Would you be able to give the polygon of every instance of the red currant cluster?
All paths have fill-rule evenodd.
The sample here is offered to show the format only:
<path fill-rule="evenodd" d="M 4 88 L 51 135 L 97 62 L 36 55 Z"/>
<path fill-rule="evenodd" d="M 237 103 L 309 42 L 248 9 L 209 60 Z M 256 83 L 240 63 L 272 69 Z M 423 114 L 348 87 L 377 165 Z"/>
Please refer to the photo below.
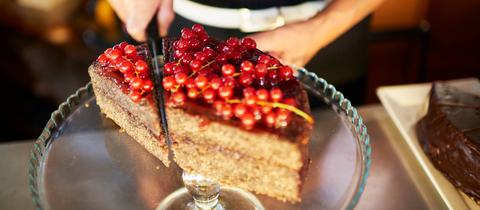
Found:
<path fill-rule="evenodd" d="M 291 119 L 291 112 L 302 112 L 296 106 L 295 100 L 290 98 L 284 98 L 282 91 L 277 84 L 293 78 L 293 71 L 289 66 L 284 66 L 276 59 L 256 49 L 256 42 L 249 38 L 238 39 L 232 36 L 222 43 L 211 39 L 202 26 L 197 24 L 181 30 L 181 38 L 173 43 L 174 60 L 165 64 L 164 69 L 165 76 L 163 80 L 163 87 L 170 94 L 169 105 L 174 106 L 182 106 L 188 100 L 207 104 L 215 109 L 217 114 L 227 120 L 234 117 L 238 118 L 246 129 L 252 129 L 256 123 L 263 123 L 270 127 L 285 127 Z"/>
<path fill-rule="evenodd" d="M 104 53 L 100 55 L 97 59 L 97 61 L 101 66 L 107 70 L 116 72 L 123 78 L 123 82 L 128 85 L 130 91 L 129 95 L 132 101 L 137 102 L 141 100 L 143 96 L 149 93 L 153 90 L 153 84 L 150 78 L 148 65 L 145 60 L 145 58 L 137 53 L 137 48 L 133 45 L 128 44 L 125 42 L 116 45 L 112 48 L 106 49 Z"/>

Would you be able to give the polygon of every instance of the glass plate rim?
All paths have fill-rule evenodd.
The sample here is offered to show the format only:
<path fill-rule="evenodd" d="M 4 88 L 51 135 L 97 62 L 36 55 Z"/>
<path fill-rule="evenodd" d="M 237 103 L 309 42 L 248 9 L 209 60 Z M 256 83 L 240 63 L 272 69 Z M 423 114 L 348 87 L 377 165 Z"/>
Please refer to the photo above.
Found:
<path fill-rule="evenodd" d="M 358 202 L 365 188 L 371 165 L 371 155 L 372 149 L 370 143 L 370 138 L 362 118 L 355 107 L 351 105 L 350 101 L 344 97 L 342 93 L 324 79 L 309 71 L 303 68 L 297 68 L 296 77 L 304 84 L 312 84 L 309 88 L 319 91 L 323 93 L 322 97 L 341 111 L 350 121 L 354 128 L 357 142 L 360 146 L 362 163 L 360 170 L 361 177 L 355 193 L 347 206 L 347 209 L 353 209 Z M 85 86 L 80 88 L 65 101 L 59 105 L 58 109 L 53 112 L 45 127 L 35 142 L 30 153 L 30 158 L 28 164 L 28 185 L 32 196 L 32 200 L 36 210 L 43 210 L 43 205 L 41 202 L 38 187 L 38 176 L 41 162 L 45 152 L 54 136 L 52 135 L 59 127 L 73 110 L 79 106 L 81 101 L 89 97 L 94 92 L 90 81 Z"/>

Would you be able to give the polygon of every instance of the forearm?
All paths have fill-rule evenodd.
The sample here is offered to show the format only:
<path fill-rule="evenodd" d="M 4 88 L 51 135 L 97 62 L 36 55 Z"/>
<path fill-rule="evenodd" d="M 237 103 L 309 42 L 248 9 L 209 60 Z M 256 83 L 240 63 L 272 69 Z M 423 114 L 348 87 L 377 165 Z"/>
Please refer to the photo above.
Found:
<path fill-rule="evenodd" d="M 333 0 L 327 8 L 311 19 L 307 21 L 307 24 L 314 28 L 314 35 L 319 38 L 315 40 L 318 47 L 320 49 L 324 47 L 333 41 L 363 19 L 377 8 L 384 0 Z"/>

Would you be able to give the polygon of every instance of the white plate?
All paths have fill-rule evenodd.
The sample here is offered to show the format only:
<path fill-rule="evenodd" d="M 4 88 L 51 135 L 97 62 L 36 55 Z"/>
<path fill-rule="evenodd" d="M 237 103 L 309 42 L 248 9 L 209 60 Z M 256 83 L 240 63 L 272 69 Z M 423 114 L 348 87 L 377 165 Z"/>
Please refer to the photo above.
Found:
<path fill-rule="evenodd" d="M 377 89 L 377 94 L 381 102 L 399 130 L 412 153 L 431 182 L 434 187 L 438 192 L 445 204 L 450 209 L 480 209 L 480 206 L 462 192 L 456 189 L 430 162 L 428 158 L 424 153 L 422 148 L 418 142 L 414 127 L 416 122 L 426 113 L 426 104 L 431 87 L 431 83 L 418 84 L 381 87 Z M 468 79 L 452 80 L 446 83 L 464 90 L 472 91 L 472 84 L 479 81 L 477 78 L 466 78 Z M 474 90 L 478 93 L 480 90 Z"/>

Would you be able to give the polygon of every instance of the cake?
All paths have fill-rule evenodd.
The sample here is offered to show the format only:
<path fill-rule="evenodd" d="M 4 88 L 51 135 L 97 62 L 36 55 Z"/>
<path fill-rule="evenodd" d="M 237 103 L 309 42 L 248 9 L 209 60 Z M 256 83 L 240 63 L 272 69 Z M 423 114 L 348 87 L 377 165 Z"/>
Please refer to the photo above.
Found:
<path fill-rule="evenodd" d="M 224 41 L 217 41 L 210 37 L 200 25 L 195 25 L 191 28 L 184 28 L 180 38 L 167 38 L 163 40 L 164 68 L 164 77 L 162 83 L 166 103 L 165 110 L 170 138 L 173 142 L 172 148 L 176 164 L 187 173 L 199 174 L 217 181 L 223 185 L 237 187 L 276 198 L 283 201 L 297 202 L 301 200 L 300 194 L 308 165 L 308 144 L 313 122 L 311 116 L 306 92 L 294 76 L 291 68 L 282 64 L 275 58 L 257 49 L 254 40 L 247 38 L 239 39 L 232 37 Z M 89 73 L 98 104 L 103 112 L 150 152 L 168 166 L 168 148 L 161 130 L 153 90 L 148 63 L 151 59 L 145 46 L 137 46 L 121 43 L 105 51 L 89 68 Z"/>
<path fill-rule="evenodd" d="M 480 199 L 480 92 L 475 93 L 463 91 L 442 82 L 433 82 L 430 94 L 427 114 L 417 123 L 416 128 L 417 136 L 426 154 L 437 169 L 455 186 L 474 199 L 477 203 Z M 480 90 L 480 84 L 478 80 L 472 90 Z"/>

